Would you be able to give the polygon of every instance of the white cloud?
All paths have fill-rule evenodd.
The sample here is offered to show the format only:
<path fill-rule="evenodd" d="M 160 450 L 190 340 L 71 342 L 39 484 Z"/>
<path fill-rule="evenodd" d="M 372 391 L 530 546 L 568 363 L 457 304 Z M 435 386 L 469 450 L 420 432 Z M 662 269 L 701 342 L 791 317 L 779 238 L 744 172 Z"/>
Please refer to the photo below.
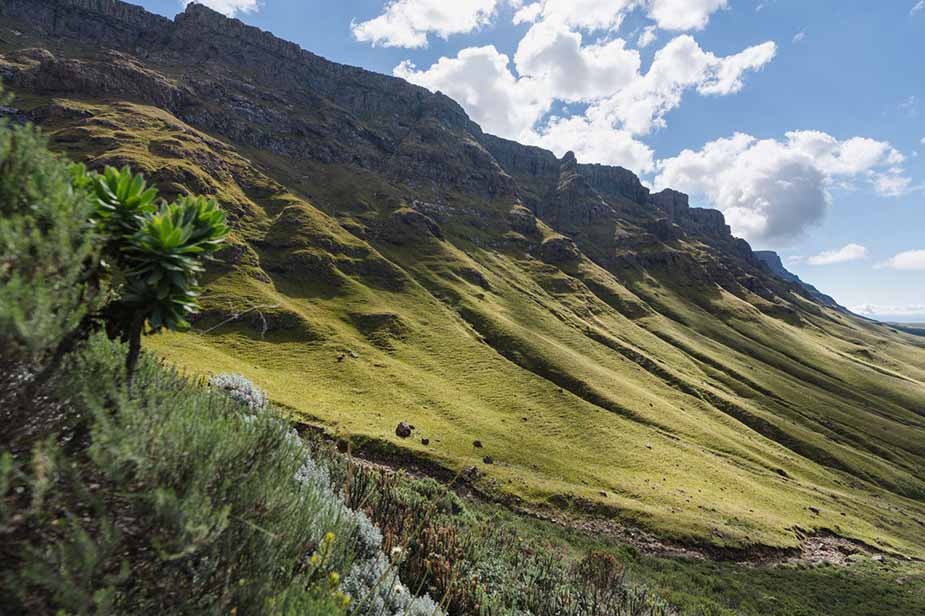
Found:
<path fill-rule="evenodd" d="M 925 145 L 925 137 L 923 137 L 920 141 L 921 144 L 924 145 Z M 925 1 L 925 0 L 922 0 L 924 1 Z"/>
<path fill-rule="evenodd" d="M 899 305 L 879 305 L 869 303 L 850 307 L 851 311 L 857 314 L 872 317 L 900 318 L 907 317 L 925 317 L 925 304 Z"/>
<path fill-rule="evenodd" d="M 812 265 L 829 265 L 853 261 L 862 260 L 867 257 L 867 248 L 858 244 L 849 244 L 839 249 L 830 251 L 826 251 L 814 256 L 808 258 L 807 262 Z"/>
<path fill-rule="evenodd" d="M 775 57 L 777 48 L 775 42 L 766 42 L 762 44 L 750 47 L 738 54 L 718 59 L 710 53 L 705 54 L 711 59 L 711 70 L 705 81 L 698 86 L 698 91 L 702 94 L 711 94 L 726 95 L 735 93 L 741 90 L 744 85 L 742 80 L 745 73 L 761 69 Z"/>
<path fill-rule="evenodd" d="M 877 183 L 884 176 L 903 177 L 893 172 L 902 172 L 896 165 L 902 161 L 902 155 L 887 143 L 861 138 L 840 141 L 824 133 L 813 131 L 795 131 L 787 133 L 784 140 L 760 139 L 742 133 L 708 143 L 699 151 L 685 150 L 676 157 L 659 161 L 657 167 L 656 188 L 671 187 L 705 198 L 724 213 L 734 232 L 750 240 L 773 244 L 780 244 L 801 234 L 824 217 L 831 203 L 829 188 L 835 184 L 867 179 L 879 190 L 890 188 Z"/>
<path fill-rule="evenodd" d="M 919 0 L 912 8 L 909 15 L 914 15 L 921 12 L 925 11 L 925 0 Z"/>
<path fill-rule="evenodd" d="M 398 47 L 415 48 L 426 47 L 428 34 L 433 33 L 445 39 L 454 34 L 468 33 L 490 22 L 496 8 L 497 0 L 391 0 L 385 7 L 382 14 L 370 20 L 352 24 L 353 35 L 359 41 L 387 47 Z"/>
<path fill-rule="evenodd" d="M 542 127 L 523 138 L 525 143 L 546 148 L 561 156 L 569 150 L 574 151 L 578 160 L 623 166 L 639 173 L 646 173 L 654 169 L 654 158 L 652 149 L 634 138 L 630 132 L 616 128 L 607 122 L 598 122 L 583 116 L 553 117 Z"/>
<path fill-rule="evenodd" d="M 514 7 L 519 7 L 514 18 L 514 24 L 534 22 L 540 20 L 551 20 L 563 22 L 571 27 L 589 30 L 607 29 L 613 31 L 618 28 L 626 14 L 636 9 L 643 9 L 649 18 L 661 29 L 676 31 L 701 30 L 707 25 L 712 14 L 728 5 L 728 0 L 539 0 L 530 4 L 523 5 L 522 0 L 513 0 Z"/>
<path fill-rule="evenodd" d="M 680 31 L 703 29 L 707 24 L 712 13 L 727 6 L 727 0 L 649 0 L 648 14 L 662 29 Z"/>
<path fill-rule="evenodd" d="M 804 30 L 803 30 L 799 32 L 793 37 L 792 42 L 795 44 L 799 43 L 806 39 L 807 35 L 806 31 Z"/>
<path fill-rule="evenodd" d="M 744 74 L 762 67 L 775 55 L 775 43 L 765 43 L 724 58 L 702 50 L 692 37 L 682 34 L 657 51 L 647 73 L 641 74 L 639 51 L 628 49 L 621 38 L 585 46 L 581 33 L 570 29 L 560 21 L 545 20 L 533 24 L 518 46 L 514 61 L 518 74 L 514 73 L 507 56 L 490 47 L 464 49 L 454 58 L 442 58 L 427 69 L 419 69 L 406 60 L 394 69 L 394 74 L 435 91 L 439 90 L 459 101 L 471 116 L 489 132 L 551 149 L 558 154 L 572 149 L 583 161 L 622 165 L 641 173 L 653 169 L 652 150 L 635 139 L 667 124 L 664 116 L 679 105 L 685 92 L 695 88 L 701 95 L 727 95 L 742 89 Z M 540 123 L 556 101 L 587 103 L 583 114 L 553 116 Z"/>
<path fill-rule="evenodd" d="M 259 7 L 258 0 L 195 0 L 196 1 L 230 17 L 239 14 L 253 12 L 257 11 Z M 193 0 L 181 0 L 181 3 L 184 7 L 190 4 Z"/>
<path fill-rule="evenodd" d="M 912 250 L 899 253 L 878 266 L 903 271 L 925 271 L 925 249 L 920 250 Z"/>
<path fill-rule="evenodd" d="M 637 46 L 640 48 L 645 48 L 656 40 L 657 36 L 657 27 L 653 26 L 647 26 L 642 31 L 638 37 L 637 42 Z"/>
<path fill-rule="evenodd" d="M 548 111 L 551 102 L 543 86 L 528 78 L 517 79 L 509 69 L 509 57 L 497 51 L 494 46 L 462 49 L 455 58 L 441 58 L 427 70 L 419 70 L 407 60 L 393 70 L 395 75 L 434 91 L 441 91 L 459 102 L 482 128 L 489 132 L 511 138 L 519 138 L 534 125 L 537 120 Z"/>
<path fill-rule="evenodd" d="M 908 193 L 911 189 L 911 178 L 904 175 L 904 170 L 898 167 L 894 167 L 887 170 L 886 172 L 873 174 L 872 179 L 876 191 L 883 196 L 892 197 L 899 197 Z"/>
<path fill-rule="evenodd" d="M 617 39 L 600 44 L 582 46 L 582 34 L 570 30 L 563 24 L 553 21 L 543 21 L 533 25 L 520 42 L 514 58 L 516 68 L 521 78 L 530 78 L 544 84 L 550 98 L 566 101 L 580 101 L 596 99 L 614 92 L 624 87 L 634 79 L 638 73 L 641 62 L 638 51 L 625 49 L 625 40 Z"/>
<path fill-rule="evenodd" d="M 618 29 L 625 14 L 640 4 L 640 0 L 540 0 L 522 8 L 515 13 L 514 24 L 535 22 L 545 20 L 561 23 L 573 28 L 588 30 L 596 30 L 605 29 L 614 31 Z"/>

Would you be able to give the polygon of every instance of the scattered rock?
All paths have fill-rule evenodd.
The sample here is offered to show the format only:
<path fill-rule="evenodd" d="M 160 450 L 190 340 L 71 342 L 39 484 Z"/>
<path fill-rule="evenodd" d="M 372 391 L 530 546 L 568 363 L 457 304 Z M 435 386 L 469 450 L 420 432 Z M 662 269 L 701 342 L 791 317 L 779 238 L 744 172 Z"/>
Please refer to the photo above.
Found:
<path fill-rule="evenodd" d="M 411 436 L 414 427 L 409 424 L 404 422 L 400 422 L 396 428 L 395 432 L 398 437 L 403 438 L 407 438 Z"/>
<path fill-rule="evenodd" d="M 421 439 L 421 443 L 426 446 L 429 445 L 430 441 L 427 437 Z"/>
<path fill-rule="evenodd" d="M 608 495 L 606 491 L 601 491 L 600 490 L 599 495 L 607 499 Z"/>
<path fill-rule="evenodd" d="M 494 463 L 492 456 L 486 456 L 482 459 L 485 464 L 490 465 Z"/>
<path fill-rule="evenodd" d="M 467 468 L 463 470 L 462 475 L 463 479 L 467 481 L 474 481 L 480 478 L 482 474 L 476 467 L 472 466 Z"/>
<path fill-rule="evenodd" d="M 482 448 L 483 446 L 482 442 L 480 440 L 477 440 L 473 441 L 473 447 L 478 448 Z"/>
<path fill-rule="evenodd" d="M 652 449 L 652 445 L 650 443 L 646 443 L 645 446 L 646 448 L 650 450 Z"/>
<path fill-rule="evenodd" d="M 814 506 L 810 506 L 809 505 L 808 510 L 815 515 L 820 515 L 821 512 L 820 509 Z"/>

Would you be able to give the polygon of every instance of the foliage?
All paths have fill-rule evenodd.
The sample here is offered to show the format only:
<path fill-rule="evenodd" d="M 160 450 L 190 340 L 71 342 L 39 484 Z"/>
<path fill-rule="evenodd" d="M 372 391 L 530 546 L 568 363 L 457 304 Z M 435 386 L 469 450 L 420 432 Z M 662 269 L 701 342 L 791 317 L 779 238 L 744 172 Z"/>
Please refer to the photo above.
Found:
<path fill-rule="evenodd" d="M 47 364 L 59 342 L 75 332 L 86 315 L 94 309 L 99 297 L 98 291 L 88 281 L 87 272 L 95 267 L 97 256 L 97 235 L 89 224 L 94 206 L 83 191 L 73 188 L 68 167 L 47 150 L 44 137 L 32 126 L 9 126 L 0 121 L 0 369 L 9 370 L 12 363 L 24 362 L 35 369 Z"/>
<path fill-rule="evenodd" d="M 224 214 L 215 202 L 200 196 L 184 196 L 171 203 L 157 203 L 158 191 L 129 169 L 106 168 L 100 175 L 89 171 L 81 164 L 68 165 L 49 152 L 44 138 L 32 125 L 10 127 L 0 122 L 0 349 L 0 363 L 27 362 L 38 367 L 52 354 L 53 363 L 74 346 L 73 337 L 86 337 L 102 297 L 99 288 L 104 281 L 110 282 L 113 290 L 103 311 L 109 333 L 129 342 L 127 364 L 129 381 L 140 350 L 140 339 L 147 322 L 151 332 L 189 328 L 188 316 L 197 310 L 198 279 L 203 270 L 203 260 L 220 249 L 229 231 Z"/>
<path fill-rule="evenodd" d="M 89 173 L 81 164 L 72 168 L 74 185 L 90 190 L 96 202 L 95 223 L 105 242 L 104 252 L 115 271 L 117 298 L 107 308 L 108 327 L 111 334 L 129 342 L 127 370 L 130 383 L 140 349 L 140 338 L 146 322 L 153 334 L 163 329 L 182 330 L 189 328 L 188 315 L 197 311 L 198 277 L 204 270 L 202 261 L 220 249 L 229 230 L 225 223 L 225 216 L 215 201 L 199 196 L 184 196 L 172 203 L 162 202 L 157 206 L 158 191 L 127 166 L 119 170 L 108 166 L 102 174 Z"/>
<path fill-rule="evenodd" d="M 261 411 L 266 410 L 268 403 L 267 393 L 256 386 L 249 380 L 239 374 L 222 373 L 209 379 L 209 384 L 212 388 L 245 405 L 253 411 Z"/>
<path fill-rule="evenodd" d="M 386 551 L 397 555 L 398 572 L 411 587 L 425 589 L 434 597 L 440 597 L 450 614 L 515 614 L 541 616 L 667 616 L 674 613 L 667 603 L 624 578 L 624 565 L 608 552 L 592 551 L 578 562 L 561 551 L 539 542 L 528 541 L 511 527 L 499 524 L 497 519 L 472 515 L 461 499 L 433 480 L 410 480 L 398 474 L 353 468 L 348 502 L 365 502 L 367 511 L 383 533 Z M 366 570 L 364 579 L 369 579 L 373 573 Z M 388 575 L 381 567 L 375 571 Z"/>
<path fill-rule="evenodd" d="M 13 539 L 0 548 L 1 601 L 13 614 L 60 609 L 76 614 L 143 613 L 156 609 L 174 614 L 227 613 L 293 613 L 310 605 L 316 614 L 340 614 L 353 599 L 352 614 L 366 614 L 383 592 L 395 594 L 394 605 L 435 607 L 425 599 L 416 599 L 394 578 L 389 585 L 350 586 L 350 598 L 340 580 L 354 578 L 382 561 L 381 538 L 364 515 L 347 508 L 322 461 L 273 413 L 254 413 L 251 407 L 190 381 L 149 358 L 142 359 L 131 395 L 121 384 L 123 346 L 96 335 L 80 353 L 71 357 L 53 395 L 72 401 L 72 411 L 87 424 L 86 443 L 64 445 L 52 436 L 33 449 L 31 464 L 24 464 L 5 454 L 0 460 L 0 531 Z M 429 609 L 428 615 L 440 616 L 440 609 Z"/>

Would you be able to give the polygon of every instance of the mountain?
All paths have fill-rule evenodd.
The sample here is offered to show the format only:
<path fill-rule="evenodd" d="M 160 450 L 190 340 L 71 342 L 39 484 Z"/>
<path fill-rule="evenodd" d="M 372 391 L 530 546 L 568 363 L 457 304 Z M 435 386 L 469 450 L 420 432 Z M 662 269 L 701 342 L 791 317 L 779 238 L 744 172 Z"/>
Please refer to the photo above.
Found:
<path fill-rule="evenodd" d="M 482 493 L 528 509 L 557 508 L 610 517 L 674 540 L 739 552 L 757 546 L 792 549 L 813 533 L 833 534 L 890 552 L 925 557 L 925 340 L 853 316 L 799 281 L 784 276 L 728 229 L 720 211 L 691 207 L 687 195 L 670 190 L 652 194 L 625 168 L 587 164 L 483 133 L 455 101 L 403 81 L 335 63 L 194 3 L 172 21 L 116 0 L 0 0 L 0 75 L 16 99 L 5 115 L 44 126 L 57 149 L 94 167 L 129 164 L 152 178 L 167 196 L 189 191 L 216 196 L 234 226 L 230 245 L 209 273 L 203 313 L 192 332 L 149 338 L 148 348 L 192 373 L 239 371 L 266 389 L 295 418 L 363 448 L 462 474 Z M 399 421 L 414 425 L 412 438 L 395 435 Z"/>
<path fill-rule="evenodd" d="M 796 275 L 787 270 L 784 266 L 780 257 L 775 251 L 754 251 L 755 256 L 770 269 L 773 274 L 786 281 L 802 286 L 805 290 L 813 299 L 819 303 L 829 307 L 846 310 L 841 306 L 832 297 L 825 294 L 812 285 L 803 281 Z"/>

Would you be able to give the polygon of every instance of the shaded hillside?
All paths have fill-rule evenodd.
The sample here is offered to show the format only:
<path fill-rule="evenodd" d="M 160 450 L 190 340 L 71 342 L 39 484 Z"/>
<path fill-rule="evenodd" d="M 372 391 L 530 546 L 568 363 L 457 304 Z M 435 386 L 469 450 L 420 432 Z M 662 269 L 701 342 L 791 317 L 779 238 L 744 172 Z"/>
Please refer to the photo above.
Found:
<path fill-rule="evenodd" d="M 727 227 L 719 211 L 689 207 L 687 196 L 670 190 L 652 195 L 627 169 L 590 165 L 484 134 L 453 101 L 397 79 L 335 64 L 194 3 L 173 22 L 113 0 L 0 0 L 0 73 L 17 97 L 12 115 L 45 126 L 56 147 L 93 166 L 130 164 L 154 178 L 166 195 L 190 191 L 217 195 L 233 222 L 232 245 L 210 274 L 205 312 L 193 333 L 150 341 L 156 352 L 194 372 L 242 371 L 303 420 L 368 446 L 395 446 L 433 464 L 466 473 L 481 490 L 530 505 L 574 506 L 621 518 L 679 540 L 738 548 L 759 544 L 791 548 L 811 531 L 830 531 L 890 551 L 925 556 L 925 342 L 829 307 L 801 284 L 778 277 Z M 416 426 L 409 440 L 394 435 L 399 420 Z"/>

